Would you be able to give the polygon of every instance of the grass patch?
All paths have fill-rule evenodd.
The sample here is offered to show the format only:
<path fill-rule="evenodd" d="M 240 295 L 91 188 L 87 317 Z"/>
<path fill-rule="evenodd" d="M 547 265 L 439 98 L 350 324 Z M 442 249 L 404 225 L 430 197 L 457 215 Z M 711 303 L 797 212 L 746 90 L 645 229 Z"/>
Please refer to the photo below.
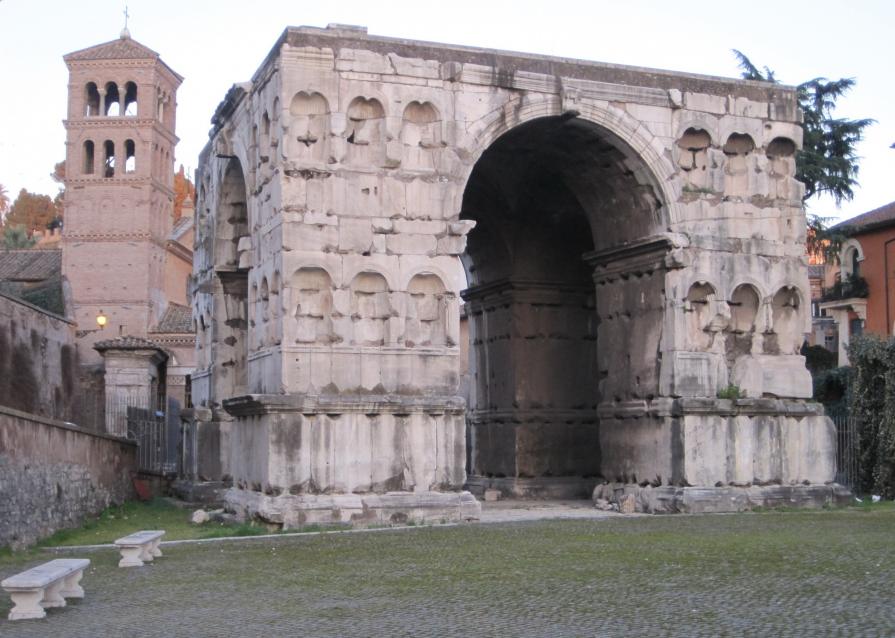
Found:
<path fill-rule="evenodd" d="M 190 522 L 191 511 L 177 507 L 164 499 L 155 499 L 149 502 L 130 501 L 122 505 L 108 508 L 97 517 L 86 522 L 79 528 L 61 530 L 38 543 L 38 547 L 53 547 L 112 543 L 116 539 L 141 530 L 159 529 L 167 531 L 164 540 L 180 540 L 259 535 L 271 533 L 267 527 L 251 523 L 241 524 L 221 523 L 210 521 L 199 526 Z"/>
<path fill-rule="evenodd" d="M 163 541 L 255 536 L 285 532 L 255 522 L 243 523 L 225 523 L 210 521 L 200 525 L 189 522 L 192 510 L 182 509 L 163 499 L 155 499 L 149 502 L 130 501 L 122 505 L 108 508 L 98 516 L 85 522 L 81 527 L 61 530 L 39 542 L 36 548 L 43 548 L 84 545 L 108 544 L 119 538 L 141 530 L 159 529 L 167 531 Z M 318 532 L 351 527 L 347 525 L 327 525 L 311 524 L 302 527 L 286 530 L 287 533 L 304 532 Z M 7 549 L 0 549 L 0 558 L 11 553 Z"/>

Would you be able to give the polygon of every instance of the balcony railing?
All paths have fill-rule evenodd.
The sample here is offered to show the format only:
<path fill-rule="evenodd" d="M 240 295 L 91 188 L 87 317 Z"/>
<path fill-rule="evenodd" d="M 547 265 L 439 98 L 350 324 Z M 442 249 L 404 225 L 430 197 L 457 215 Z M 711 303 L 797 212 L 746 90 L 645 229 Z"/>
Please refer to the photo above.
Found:
<path fill-rule="evenodd" d="M 823 289 L 822 302 L 833 301 L 851 298 L 868 298 L 869 290 L 866 280 L 861 277 L 849 276 L 844 280 L 836 282 L 832 287 Z"/>

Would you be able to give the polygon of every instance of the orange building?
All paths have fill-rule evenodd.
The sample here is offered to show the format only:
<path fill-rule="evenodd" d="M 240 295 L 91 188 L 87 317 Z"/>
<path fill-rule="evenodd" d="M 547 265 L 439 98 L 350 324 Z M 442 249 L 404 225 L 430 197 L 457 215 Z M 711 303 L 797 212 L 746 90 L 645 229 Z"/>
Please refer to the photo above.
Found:
<path fill-rule="evenodd" d="M 895 335 L 895 201 L 884 206 L 841 223 L 834 227 L 848 237 L 841 246 L 839 279 L 833 286 L 825 290 L 820 308 L 837 323 L 839 335 L 839 364 L 844 365 L 848 363 L 846 347 L 852 335 L 868 332 L 884 336 Z"/>

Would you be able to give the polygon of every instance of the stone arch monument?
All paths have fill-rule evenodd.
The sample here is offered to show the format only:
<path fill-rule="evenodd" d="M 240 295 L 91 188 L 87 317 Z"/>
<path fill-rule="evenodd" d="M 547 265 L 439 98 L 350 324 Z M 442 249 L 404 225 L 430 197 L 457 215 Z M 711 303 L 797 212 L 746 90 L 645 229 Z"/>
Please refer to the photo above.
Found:
<path fill-rule="evenodd" d="M 369 36 L 363 28 L 287 28 L 251 81 L 234 85 L 215 113 L 209 142 L 200 159 L 193 303 L 199 332 L 198 371 L 191 377 L 204 477 L 228 482 L 227 500 L 240 509 L 288 525 L 311 521 L 440 520 L 476 516 L 475 494 L 489 488 L 520 497 L 565 497 L 633 494 L 644 511 L 741 509 L 755 504 L 827 502 L 834 497 L 834 426 L 810 397 L 812 384 L 797 346 L 808 327 L 802 186 L 794 180 L 794 151 L 802 142 L 796 96 L 792 88 L 736 80 Z M 461 351 L 469 347 L 469 396 L 460 396 Z M 469 344 L 460 339 L 460 305 L 468 318 Z"/>

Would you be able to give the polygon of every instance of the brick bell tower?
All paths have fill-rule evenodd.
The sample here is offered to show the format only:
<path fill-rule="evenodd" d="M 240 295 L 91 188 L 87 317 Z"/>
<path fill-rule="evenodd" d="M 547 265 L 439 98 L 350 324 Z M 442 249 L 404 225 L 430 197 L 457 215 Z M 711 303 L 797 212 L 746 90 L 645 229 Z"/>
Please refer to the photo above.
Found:
<path fill-rule="evenodd" d="M 125 27 L 118 39 L 64 55 L 64 60 L 69 70 L 68 116 L 66 120 L 65 221 L 62 241 L 63 273 L 70 288 L 74 316 L 79 328 L 79 350 L 82 364 L 101 363 L 101 357 L 92 347 L 96 342 L 125 335 L 143 337 L 158 322 L 165 307 L 165 246 L 172 227 L 175 132 L 176 90 L 184 79 L 165 64 L 157 53 L 133 39 Z M 107 318 L 105 329 L 97 330 L 96 318 L 101 311 Z"/>

